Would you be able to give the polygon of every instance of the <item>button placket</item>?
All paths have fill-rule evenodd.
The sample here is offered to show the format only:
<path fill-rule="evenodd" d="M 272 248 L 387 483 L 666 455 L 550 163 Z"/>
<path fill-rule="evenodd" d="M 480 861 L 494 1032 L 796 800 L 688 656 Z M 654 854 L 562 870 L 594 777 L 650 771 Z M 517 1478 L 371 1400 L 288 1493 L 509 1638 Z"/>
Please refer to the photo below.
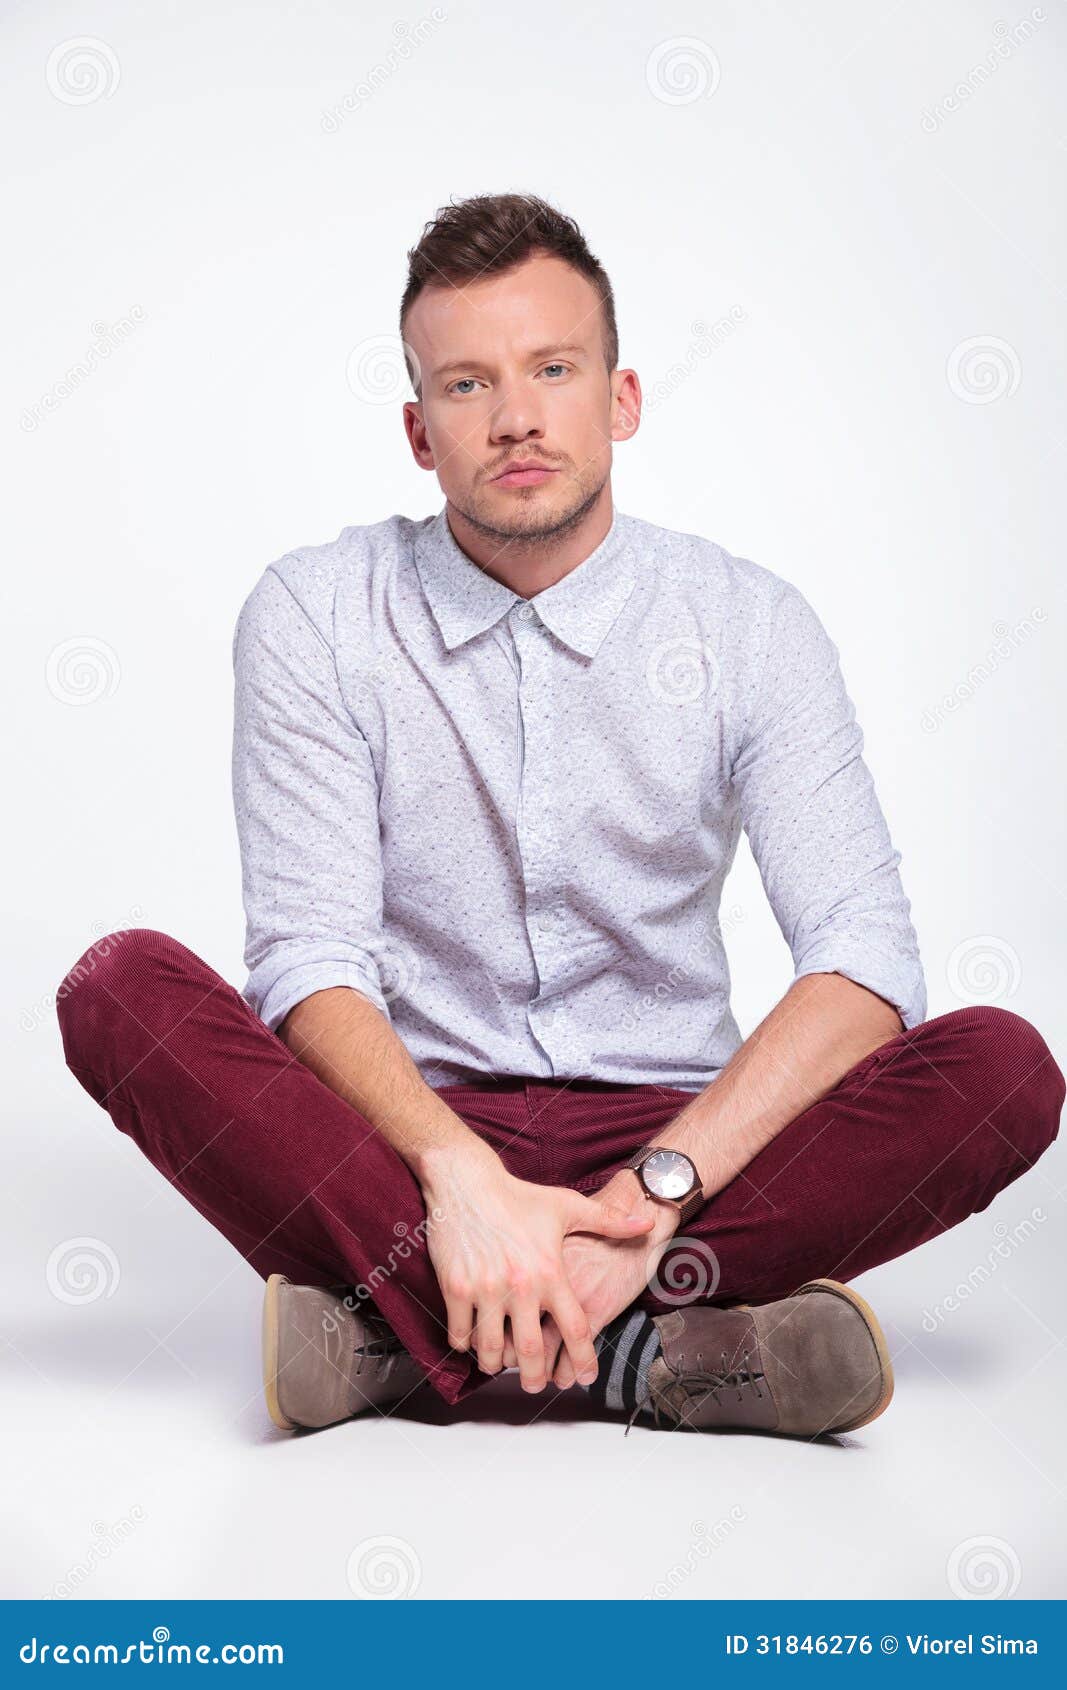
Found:
<path fill-rule="evenodd" d="M 552 752 L 547 666 L 551 660 L 544 629 L 531 605 L 526 604 L 513 610 L 513 633 L 520 660 L 519 695 L 524 747 L 521 771 L 520 848 L 524 867 L 527 930 L 538 973 L 540 996 L 528 1005 L 528 1016 L 556 1071 L 566 1061 L 568 1049 L 564 1005 L 552 995 L 564 924 L 557 901 L 553 902 L 553 885 L 562 843 L 558 822 L 550 811 Z"/>

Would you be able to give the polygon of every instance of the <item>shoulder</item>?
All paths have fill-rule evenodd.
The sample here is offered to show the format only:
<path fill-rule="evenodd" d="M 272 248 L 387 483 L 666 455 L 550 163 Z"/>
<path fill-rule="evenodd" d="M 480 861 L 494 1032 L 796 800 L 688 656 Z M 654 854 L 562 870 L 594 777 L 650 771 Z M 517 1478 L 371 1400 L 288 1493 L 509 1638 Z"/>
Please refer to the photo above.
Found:
<path fill-rule="evenodd" d="M 342 588 L 369 591 L 378 576 L 394 567 L 398 558 L 409 550 L 420 523 L 397 513 L 374 524 L 345 526 L 332 541 L 293 548 L 267 564 L 239 608 L 234 638 L 253 629 L 276 629 L 294 619 L 310 622 L 323 638 L 330 641 L 337 595 Z"/>
<path fill-rule="evenodd" d="M 792 618 L 803 618 L 805 611 L 815 618 L 814 609 L 796 584 L 778 572 L 707 537 L 664 527 L 632 516 L 626 519 L 637 565 L 652 568 L 663 582 L 679 590 L 689 589 L 723 632 L 741 639 L 753 651 L 765 648 L 774 630 Z"/>

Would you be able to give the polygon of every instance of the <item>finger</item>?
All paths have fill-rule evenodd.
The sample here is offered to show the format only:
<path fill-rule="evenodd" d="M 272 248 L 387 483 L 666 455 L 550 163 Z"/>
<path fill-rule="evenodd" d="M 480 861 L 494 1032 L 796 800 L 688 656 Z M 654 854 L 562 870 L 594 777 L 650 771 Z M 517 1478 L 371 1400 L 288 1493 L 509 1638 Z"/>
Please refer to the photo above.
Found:
<path fill-rule="evenodd" d="M 642 1207 L 622 1212 L 616 1205 L 581 1197 L 567 1231 L 587 1231 L 602 1236 L 624 1239 L 644 1235 L 656 1225 L 651 1203 L 645 1199 L 638 1199 Z"/>
<path fill-rule="evenodd" d="M 514 1295 L 508 1308 L 522 1387 L 529 1392 L 541 1391 L 547 1382 L 544 1349 L 540 1319 L 540 1307 L 537 1301 L 528 1297 L 520 1299 Z"/>
<path fill-rule="evenodd" d="M 503 1355 L 503 1367 L 508 1368 L 516 1368 L 518 1364 L 514 1344 L 510 1336 L 510 1329 L 505 1322 L 505 1337 Z"/>
<path fill-rule="evenodd" d="M 575 1382 L 575 1373 L 569 1354 L 564 1350 L 559 1359 L 558 1364 L 553 1375 L 553 1383 L 561 1390 L 570 1388 Z"/>
<path fill-rule="evenodd" d="M 480 1369 L 489 1375 L 500 1371 L 503 1358 L 504 1336 L 503 1332 L 504 1310 L 498 1295 L 485 1300 L 477 1309 L 476 1324 L 474 1341 Z"/>
<path fill-rule="evenodd" d="M 597 1375 L 597 1361 L 593 1343 L 593 1336 L 587 1315 L 569 1285 L 565 1283 L 556 1287 L 550 1307 L 550 1311 L 559 1329 L 567 1355 L 570 1359 L 575 1377 L 584 1385 L 592 1384 Z"/>
<path fill-rule="evenodd" d="M 542 1334 L 544 1346 L 546 1373 L 547 1377 L 554 1380 L 562 1344 L 562 1340 L 557 1324 L 552 1316 L 546 1316 L 542 1323 Z"/>
<path fill-rule="evenodd" d="M 472 1338 L 473 1306 L 469 1298 L 461 1298 L 454 1295 L 446 1295 L 447 1330 L 449 1347 L 460 1352 L 468 1349 Z"/>

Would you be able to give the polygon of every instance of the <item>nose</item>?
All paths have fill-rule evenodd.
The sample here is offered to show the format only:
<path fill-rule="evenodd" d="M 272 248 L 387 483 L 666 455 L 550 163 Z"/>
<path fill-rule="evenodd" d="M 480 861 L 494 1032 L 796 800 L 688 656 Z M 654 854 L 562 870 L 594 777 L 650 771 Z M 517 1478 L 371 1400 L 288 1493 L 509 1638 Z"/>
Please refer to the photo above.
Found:
<path fill-rule="evenodd" d="M 491 437 L 494 443 L 505 445 L 511 443 L 544 439 L 544 421 L 534 397 L 518 388 L 503 395 L 493 412 L 491 423 Z"/>

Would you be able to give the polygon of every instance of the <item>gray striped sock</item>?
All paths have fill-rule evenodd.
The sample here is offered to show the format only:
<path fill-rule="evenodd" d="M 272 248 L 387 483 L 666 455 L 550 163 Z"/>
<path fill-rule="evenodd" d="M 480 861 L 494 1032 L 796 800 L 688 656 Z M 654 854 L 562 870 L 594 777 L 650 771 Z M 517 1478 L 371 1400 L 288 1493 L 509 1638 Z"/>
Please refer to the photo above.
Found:
<path fill-rule="evenodd" d="M 588 1389 L 590 1397 L 609 1411 L 628 1411 L 649 1398 L 648 1370 L 661 1349 L 659 1335 L 650 1315 L 644 1311 L 632 1309 L 624 1312 L 606 1327 L 595 1341 L 599 1370 L 597 1379 Z"/>

